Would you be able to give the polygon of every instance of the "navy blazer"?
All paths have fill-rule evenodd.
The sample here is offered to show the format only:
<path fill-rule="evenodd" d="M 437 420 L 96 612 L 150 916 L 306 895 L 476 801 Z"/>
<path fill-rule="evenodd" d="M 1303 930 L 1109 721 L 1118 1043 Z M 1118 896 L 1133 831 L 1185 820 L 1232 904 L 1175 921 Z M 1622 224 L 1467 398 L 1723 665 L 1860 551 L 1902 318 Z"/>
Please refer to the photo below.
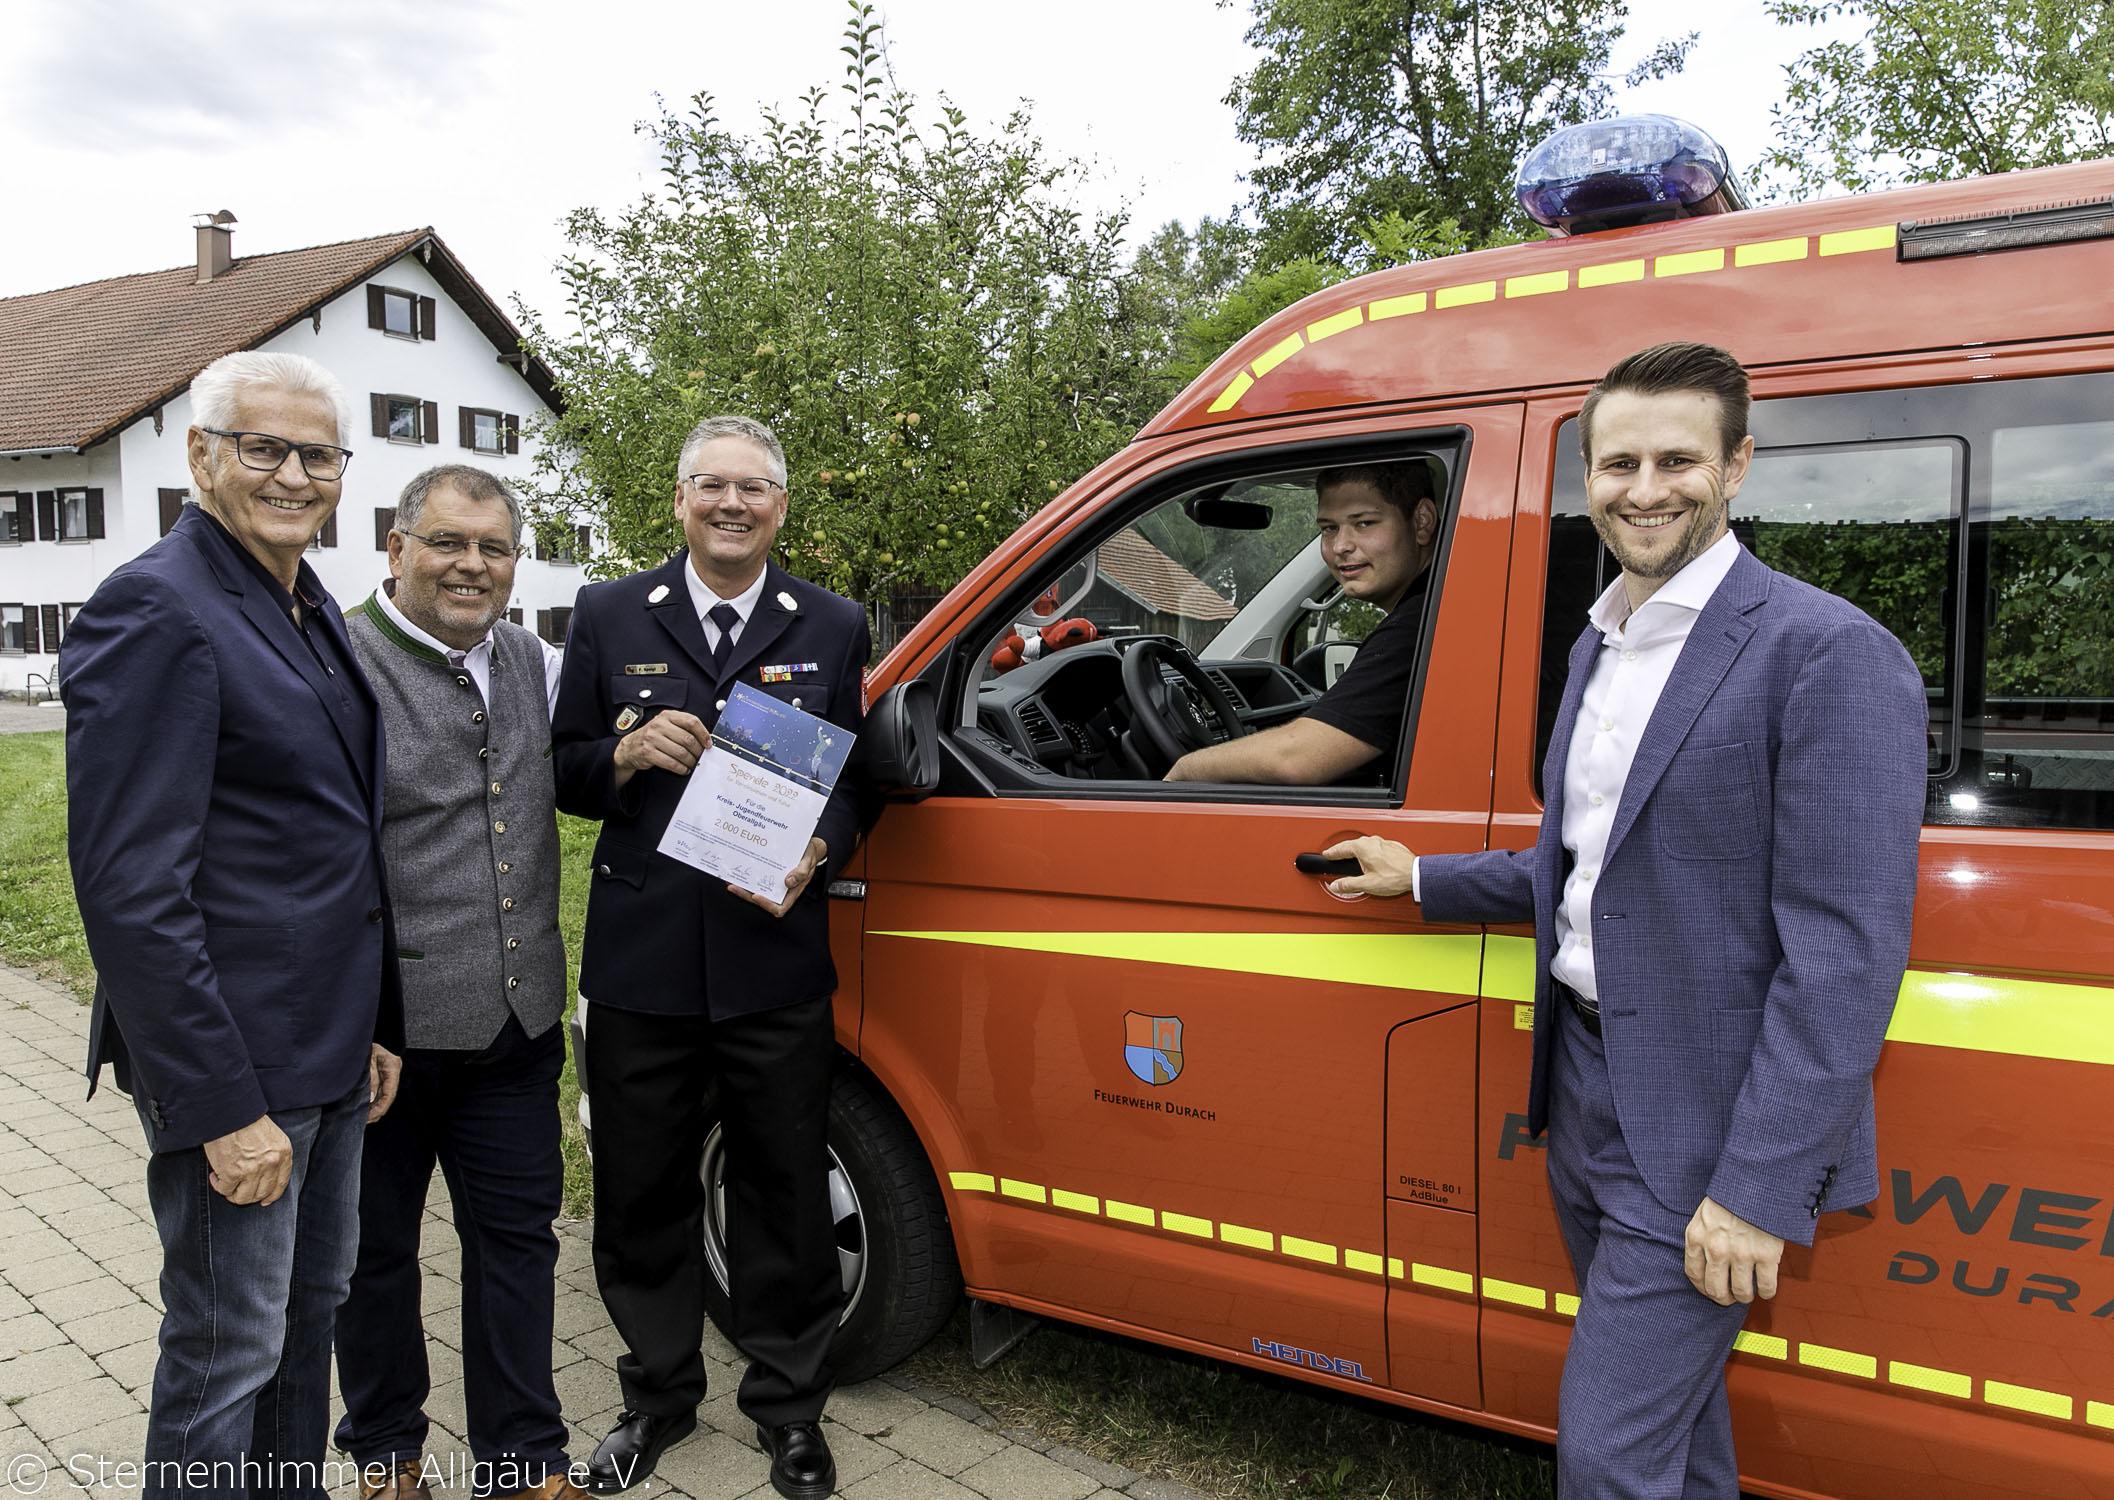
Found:
<path fill-rule="evenodd" d="M 558 807 L 605 824 L 595 848 L 579 978 L 581 995 L 622 1009 L 721 1018 L 781 1007 L 832 993 L 836 980 L 828 943 L 826 877 L 850 855 L 861 830 L 862 801 L 850 772 L 840 779 L 816 830 L 828 847 L 827 861 L 783 919 L 731 894 L 723 882 L 656 850 L 686 784 L 682 776 L 649 767 L 615 790 L 613 757 L 620 735 L 666 709 L 683 709 L 712 727 L 727 688 L 738 681 L 858 733 L 863 723 L 863 679 L 871 635 L 863 607 L 768 564 L 763 593 L 717 675 L 684 576 L 686 549 L 658 568 L 581 589 L 571 620 L 552 732 Z M 792 669 L 782 680 L 761 680 L 766 666 Z"/>
<path fill-rule="evenodd" d="M 340 613 L 304 562 L 300 588 L 323 603 L 309 627 L 327 636 L 349 668 L 332 680 L 265 584 L 212 519 L 188 505 L 166 538 L 104 580 L 75 618 L 60 654 L 66 710 L 69 849 L 76 896 L 98 981 L 87 1068 L 92 1086 L 104 1061 L 147 1113 L 156 1150 L 193 1148 L 276 1111 L 340 1100 L 364 1076 L 372 1040 L 400 1046 L 400 1017 L 380 846 L 383 735 L 372 692 L 352 655 Z M 361 736 L 339 693 L 366 703 L 371 731 Z"/>
<path fill-rule="evenodd" d="M 1921 679 L 1902 644 L 1854 605 L 1768 568 L 1744 550 L 1695 623 L 1637 748 L 1591 903 L 1593 952 L 1608 1068 L 1625 1139 L 1646 1185 L 1669 1210 L 1689 1215 L 1705 1196 L 1784 1239 L 1810 1244 L 1819 1211 L 1869 1202 L 1878 1192 L 1871 1077 L 1907 965 L 1925 777 L 1928 715 Z M 1438 922 L 1533 921 L 1536 933 L 1536 1007 L 1528 1122 L 1538 1134 L 1547 1124 L 1555 913 L 1564 885 L 1563 790 L 1571 734 L 1602 637 L 1589 626 L 1571 650 L 1568 681 L 1542 774 L 1546 807 L 1533 849 L 1423 858 L 1418 875 L 1425 917 Z"/>

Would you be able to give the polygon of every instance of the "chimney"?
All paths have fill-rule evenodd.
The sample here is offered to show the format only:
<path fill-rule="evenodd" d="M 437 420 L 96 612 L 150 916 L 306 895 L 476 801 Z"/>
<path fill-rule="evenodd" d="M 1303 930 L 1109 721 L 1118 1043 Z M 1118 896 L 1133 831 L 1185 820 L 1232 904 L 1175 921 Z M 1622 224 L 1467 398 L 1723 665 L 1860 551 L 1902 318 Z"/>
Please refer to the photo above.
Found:
<path fill-rule="evenodd" d="M 232 226 L 237 220 L 231 211 L 224 209 L 210 215 L 198 214 L 196 230 L 197 266 L 196 284 L 205 284 L 227 272 L 232 266 Z"/>

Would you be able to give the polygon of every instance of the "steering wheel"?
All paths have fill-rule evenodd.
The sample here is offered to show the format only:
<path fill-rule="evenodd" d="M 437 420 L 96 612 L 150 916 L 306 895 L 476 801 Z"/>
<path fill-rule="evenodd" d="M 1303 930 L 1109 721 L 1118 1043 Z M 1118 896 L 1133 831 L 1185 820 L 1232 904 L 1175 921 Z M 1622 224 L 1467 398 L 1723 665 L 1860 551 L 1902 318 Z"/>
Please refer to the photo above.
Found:
<path fill-rule="evenodd" d="M 1140 636 L 1125 644 L 1121 664 L 1122 683 L 1132 718 L 1169 766 L 1188 752 L 1214 744 L 1213 726 L 1190 695 L 1176 690 L 1165 681 L 1161 668 L 1170 667 L 1198 692 L 1228 739 L 1247 734 L 1232 700 L 1185 646 L 1170 636 Z"/>

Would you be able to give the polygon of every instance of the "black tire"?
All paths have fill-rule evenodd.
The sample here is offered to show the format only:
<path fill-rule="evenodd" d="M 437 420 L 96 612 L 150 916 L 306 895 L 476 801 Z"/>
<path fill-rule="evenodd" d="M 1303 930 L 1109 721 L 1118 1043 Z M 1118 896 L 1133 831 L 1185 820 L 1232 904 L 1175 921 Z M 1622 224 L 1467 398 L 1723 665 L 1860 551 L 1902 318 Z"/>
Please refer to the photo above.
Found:
<path fill-rule="evenodd" d="M 828 1136 L 832 1199 L 847 1299 L 829 1360 L 839 1383 L 856 1383 L 891 1368 L 928 1342 L 948 1320 L 961 1295 L 960 1272 L 940 1191 L 922 1146 L 900 1110 L 859 1066 L 841 1058 L 832 1082 Z M 706 1185 L 704 1309 L 716 1327 L 730 1339 L 721 1133 L 714 1111 L 700 1168 Z"/>

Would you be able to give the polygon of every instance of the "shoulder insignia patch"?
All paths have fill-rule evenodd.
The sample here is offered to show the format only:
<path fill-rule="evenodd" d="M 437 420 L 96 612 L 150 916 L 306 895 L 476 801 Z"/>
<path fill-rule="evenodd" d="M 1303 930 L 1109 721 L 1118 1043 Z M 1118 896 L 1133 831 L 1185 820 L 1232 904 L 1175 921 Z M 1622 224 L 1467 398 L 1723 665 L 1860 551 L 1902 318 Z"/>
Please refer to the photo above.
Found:
<path fill-rule="evenodd" d="M 659 584 L 648 595 L 647 600 L 648 604 L 658 604 L 668 596 L 670 592 L 669 586 L 665 584 Z"/>

